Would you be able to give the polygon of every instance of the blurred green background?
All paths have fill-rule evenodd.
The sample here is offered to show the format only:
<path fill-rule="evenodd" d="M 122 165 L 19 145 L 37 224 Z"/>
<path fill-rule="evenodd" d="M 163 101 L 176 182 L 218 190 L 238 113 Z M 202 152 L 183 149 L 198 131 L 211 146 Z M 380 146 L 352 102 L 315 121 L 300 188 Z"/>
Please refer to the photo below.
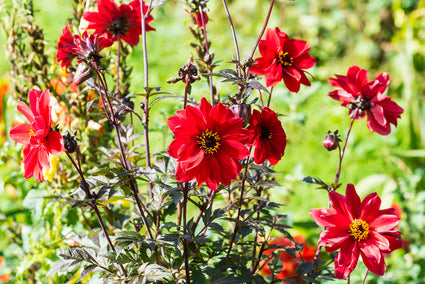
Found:
<path fill-rule="evenodd" d="M 291 37 L 306 40 L 312 47 L 310 53 L 317 59 L 317 65 L 308 71 L 314 76 L 311 87 L 302 86 L 299 94 L 290 94 L 281 83 L 274 89 L 271 107 L 280 114 L 288 140 L 285 156 L 275 168 L 279 173 L 276 177 L 281 186 L 274 188 L 271 193 L 274 199 L 286 204 L 285 208 L 293 234 L 303 233 L 312 244 L 316 243 L 321 230 L 310 219 L 308 212 L 311 208 L 326 207 L 327 193 L 301 181 L 304 176 L 313 176 L 329 183 L 333 181 L 338 163 L 338 154 L 323 148 L 322 141 L 328 130 L 338 130 L 344 140 L 349 125 L 348 110 L 326 95 L 332 89 L 326 79 L 336 74 L 346 74 L 347 69 L 354 64 L 369 71 L 369 81 L 382 72 L 389 73 L 391 80 L 387 95 L 391 96 L 405 110 L 397 128 L 393 128 L 389 137 L 370 133 L 364 121 L 356 121 L 348 145 L 340 179 L 344 190 L 347 183 L 354 183 L 362 198 L 371 192 L 378 191 L 383 201 L 383 208 L 398 204 L 402 211 L 400 228 L 406 245 L 405 249 L 396 251 L 386 261 L 389 271 L 382 277 L 368 276 L 369 283 L 425 283 L 425 193 L 424 189 L 425 127 L 424 87 L 425 77 L 425 1 L 409 0 L 350 1 L 336 0 L 310 1 L 305 0 L 287 1 L 276 1 L 268 27 L 278 27 Z M 36 271 L 41 274 L 34 279 L 43 283 L 54 283 L 42 277 L 56 255 L 55 248 L 61 246 L 54 240 L 58 232 L 49 232 L 49 223 L 64 222 L 64 227 L 77 225 L 70 222 L 73 213 L 67 213 L 68 219 L 60 217 L 64 208 L 48 206 L 42 201 L 35 203 L 23 201 L 30 190 L 36 187 L 39 193 L 47 189 L 47 184 L 38 185 L 33 180 L 25 181 L 19 168 L 19 155 L 7 135 L 12 120 L 17 120 L 12 84 L 8 92 L 2 91 L 1 127 L 0 202 L 0 253 L 6 260 L 0 268 L 0 275 L 12 274 L 12 282 L 25 282 L 27 272 Z M 167 84 L 166 79 L 177 76 L 178 68 L 185 64 L 194 51 L 190 46 L 191 36 L 186 26 L 193 25 L 183 10 L 184 3 L 170 0 L 153 11 L 154 20 L 151 24 L 157 31 L 148 33 L 149 86 L 182 95 L 184 88 L 183 84 Z M 235 25 L 242 60 L 248 57 L 262 27 L 270 1 L 258 0 L 228 0 L 229 8 Z M 213 42 L 211 49 L 219 66 L 215 71 L 234 67 L 227 62 L 236 57 L 231 33 L 221 1 L 209 1 L 208 6 L 210 20 L 207 27 L 208 39 Z M 71 16 L 71 0 L 34 0 L 35 13 L 34 20 L 44 29 L 47 52 L 54 57 L 57 42 L 67 18 Z M 173 139 L 164 122 L 179 106 L 175 99 L 154 105 L 151 119 L 153 129 L 152 144 L 155 151 L 164 149 Z M 140 93 L 144 85 L 141 45 L 135 47 L 127 62 L 134 67 L 131 84 L 131 92 Z M 8 64 L 2 47 L 0 53 L 0 84 L 11 84 Z M 209 94 L 208 81 L 204 79 L 193 85 L 192 96 L 198 99 Z M 237 91 L 235 87 L 213 78 L 222 99 Z M 351 278 L 356 284 L 367 270 L 361 265 Z M 2 20 L 9 7 L 8 0 L 2 0 L 0 5 Z M 7 40 L 2 29 L 0 40 L 3 46 Z M 18 223 L 22 224 L 14 233 L 12 225 Z M 47 231 L 51 234 L 50 239 L 44 235 Z M 55 215 L 55 210 L 62 212 Z"/>

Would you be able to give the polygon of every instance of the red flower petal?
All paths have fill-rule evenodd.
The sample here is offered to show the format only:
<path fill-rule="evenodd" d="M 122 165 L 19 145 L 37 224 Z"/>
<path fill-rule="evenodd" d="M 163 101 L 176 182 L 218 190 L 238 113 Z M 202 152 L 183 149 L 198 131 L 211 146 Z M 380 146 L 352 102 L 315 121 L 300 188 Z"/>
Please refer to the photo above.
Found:
<path fill-rule="evenodd" d="M 12 140 L 13 140 L 18 143 L 25 145 L 29 144 L 31 135 L 32 129 L 31 125 L 27 123 L 23 123 L 16 126 L 10 130 L 9 134 Z"/>
<path fill-rule="evenodd" d="M 342 244 L 341 249 L 335 259 L 335 276 L 339 279 L 346 279 L 355 268 L 357 264 L 360 252 L 356 242 L 349 238 L 347 238 Z"/>
<path fill-rule="evenodd" d="M 386 267 L 382 253 L 378 246 L 376 246 L 374 242 L 368 239 L 368 240 L 359 243 L 360 248 L 363 261 L 368 269 L 373 273 L 381 276 L 384 274 Z"/>
<path fill-rule="evenodd" d="M 57 131 L 51 131 L 48 135 L 45 143 L 46 149 L 49 153 L 55 156 L 59 155 L 60 153 L 65 151 L 62 135 Z"/>

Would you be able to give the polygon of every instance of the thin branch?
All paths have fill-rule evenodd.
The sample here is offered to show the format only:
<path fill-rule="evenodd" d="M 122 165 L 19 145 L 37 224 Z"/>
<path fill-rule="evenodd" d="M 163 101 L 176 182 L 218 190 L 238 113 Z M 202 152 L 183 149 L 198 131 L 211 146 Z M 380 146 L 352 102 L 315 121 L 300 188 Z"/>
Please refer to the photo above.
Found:
<path fill-rule="evenodd" d="M 266 18 L 265 22 L 259 36 L 253 49 L 250 56 L 251 58 L 253 57 L 256 50 L 263 35 L 267 27 L 268 23 L 272 10 L 274 2 L 274 0 L 271 0 L 270 6 Z"/>

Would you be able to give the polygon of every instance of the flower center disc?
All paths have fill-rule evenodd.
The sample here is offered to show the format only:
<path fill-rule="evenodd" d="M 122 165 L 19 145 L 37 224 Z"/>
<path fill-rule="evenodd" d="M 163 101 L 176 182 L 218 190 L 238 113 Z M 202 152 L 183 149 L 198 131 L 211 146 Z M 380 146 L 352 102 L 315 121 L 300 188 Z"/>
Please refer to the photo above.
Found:
<path fill-rule="evenodd" d="M 288 52 L 283 52 L 281 49 L 278 54 L 278 60 L 279 64 L 280 64 L 285 67 L 290 66 L 292 66 L 293 62 L 293 58 L 292 57 L 288 57 Z"/>
<path fill-rule="evenodd" d="M 367 239 L 370 231 L 369 226 L 366 222 L 361 219 L 354 219 L 350 225 L 349 232 L 353 239 L 358 241 L 362 241 Z"/>
<path fill-rule="evenodd" d="M 219 135 L 215 132 L 213 132 L 210 130 L 206 130 L 199 136 L 198 137 L 198 143 L 202 149 L 203 149 L 206 154 L 214 154 L 218 151 L 219 147 L 221 144 L 219 143 L 220 139 Z"/>
<path fill-rule="evenodd" d="M 261 139 L 271 139 L 272 137 L 272 132 L 270 132 L 270 131 L 267 127 L 263 126 L 261 128 Z"/>

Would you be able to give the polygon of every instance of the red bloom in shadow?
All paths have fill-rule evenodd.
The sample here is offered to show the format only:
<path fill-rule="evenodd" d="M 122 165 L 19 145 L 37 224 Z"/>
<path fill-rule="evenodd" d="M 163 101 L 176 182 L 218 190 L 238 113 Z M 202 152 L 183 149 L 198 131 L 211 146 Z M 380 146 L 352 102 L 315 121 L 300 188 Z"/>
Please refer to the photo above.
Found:
<path fill-rule="evenodd" d="M 254 59 L 256 63 L 249 70 L 250 73 L 258 75 L 265 75 L 265 79 L 267 87 L 276 85 L 283 79 L 286 86 L 291 92 L 298 92 L 300 88 L 300 84 L 310 86 L 311 84 L 305 74 L 304 69 L 312 68 L 316 63 L 315 59 L 310 55 L 308 53 L 311 47 L 307 45 L 306 41 L 295 39 L 290 39 L 286 33 L 282 32 L 277 27 L 273 29 L 269 28 L 267 31 L 265 40 L 261 40 L 259 44 L 259 51 L 262 57 Z"/>
<path fill-rule="evenodd" d="M 175 176 L 179 182 L 186 182 L 196 178 L 198 186 L 205 182 L 208 187 L 212 190 L 216 190 L 221 182 L 224 185 L 229 185 L 232 180 L 236 179 L 242 167 L 239 161 L 246 158 L 249 154 L 249 152 L 245 145 L 248 141 L 248 131 L 242 128 L 243 119 L 234 117 L 233 114 L 227 107 L 220 103 L 213 107 L 209 104 L 205 98 L 202 98 L 199 107 L 187 106 L 186 109 L 177 111 L 176 115 L 169 118 L 167 122 L 175 137 L 168 149 L 168 153 L 173 157 L 177 159 L 178 164 Z"/>
<path fill-rule="evenodd" d="M 302 235 L 298 235 L 293 238 L 296 243 L 303 244 L 303 249 L 301 252 L 297 252 L 295 258 L 285 251 L 279 252 L 279 258 L 283 264 L 282 271 L 278 274 L 274 276 L 278 279 L 282 279 L 291 277 L 291 280 L 302 281 L 296 278 L 292 278 L 297 276 L 296 270 L 300 263 L 302 258 L 305 262 L 309 262 L 314 260 L 315 252 L 315 248 L 305 243 L 305 239 Z M 272 245 L 276 245 L 278 248 L 269 249 L 264 251 L 264 255 L 269 256 L 275 251 L 280 248 L 295 248 L 295 246 L 289 239 L 282 237 L 270 239 L 269 244 Z M 271 275 L 271 271 L 269 267 L 271 260 L 269 259 L 264 263 L 260 264 L 261 269 L 260 272 L 262 275 L 269 276 Z"/>
<path fill-rule="evenodd" d="M 72 36 L 69 30 L 71 28 L 67 25 L 63 30 L 63 32 L 58 42 L 57 48 L 58 48 L 57 56 L 56 57 L 58 62 L 61 62 L 61 66 L 67 68 L 69 67 L 73 59 L 77 57 L 78 62 L 84 62 L 90 64 L 94 61 L 98 66 L 102 57 L 100 54 L 101 50 L 112 45 L 113 41 L 95 34 L 88 35 L 87 32 L 84 32 L 81 37 L 77 35 Z"/>
<path fill-rule="evenodd" d="M 280 121 L 279 121 L 276 113 L 267 107 L 263 107 L 262 111 L 254 110 L 249 120 L 249 127 L 247 128 L 249 131 L 249 142 L 250 146 L 255 146 L 254 159 L 256 164 L 260 164 L 267 160 L 273 165 L 279 162 L 284 153 L 286 145 L 286 135 Z"/>
<path fill-rule="evenodd" d="M 383 94 L 388 86 L 390 80 L 387 73 L 381 73 L 372 81 L 367 82 L 367 70 L 361 69 L 357 66 L 351 66 L 347 72 L 347 76 L 335 75 L 337 79 L 329 77 L 328 81 L 332 86 L 338 88 L 329 93 L 329 97 L 342 102 L 341 106 L 347 106 L 350 110 L 350 117 L 357 119 L 362 119 L 367 114 L 367 125 L 371 132 L 376 132 L 382 135 L 386 135 L 390 134 L 391 130 L 390 124 L 397 126 L 397 118 L 400 118 L 404 110 L 389 98 Z"/>
<path fill-rule="evenodd" d="M 64 149 L 63 139 L 60 133 L 51 129 L 51 116 L 50 95 L 49 90 L 42 91 L 32 89 L 29 93 L 30 108 L 24 102 L 19 102 L 17 108 L 27 119 L 29 123 L 23 123 L 16 126 L 10 130 L 10 137 L 15 141 L 25 146 L 23 152 L 24 160 L 23 160 L 25 172 L 24 177 L 27 179 L 33 176 L 42 183 L 44 179 L 42 172 L 43 168 L 48 169 L 50 165 L 49 155 L 59 155 Z"/>
<path fill-rule="evenodd" d="M 400 220 L 396 215 L 394 208 L 380 210 L 381 200 L 377 193 L 373 193 L 366 196 L 362 202 L 355 189 L 352 184 L 348 184 L 346 190 L 345 196 L 334 191 L 329 192 L 330 201 L 332 208 L 310 209 L 310 215 L 319 226 L 328 228 L 321 233 L 318 245 L 321 246 L 327 245 L 326 250 L 330 252 L 340 249 L 335 260 L 335 276 L 340 279 L 346 279 L 357 265 L 360 254 L 366 266 L 372 273 L 379 275 L 383 275 L 386 268 L 383 255 L 401 247 L 402 243 L 398 236 L 402 233 L 394 229 L 398 226 Z"/>
<path fill-rule="evenodd" d="M 102 34 L 106 33 L 108 38 L 112 39 L 114 41 L 118 41 L 118 34 L 121 39 L 131 45 L 137 45 L 139 42 L 139 37 L 142 33 L 141 22 L 141 15 L 140 0 L 134 0 L 127 4 L 124 3 L 119 6 L 112 0 L 98 0 L 98 12 L 85 12 L 83 15 L 84 19 L 89 22 L 88 29 L 95 29 L 95 33 Z M 148 25 L 153 19 L 152 15 L 150 15 L 145 19 L 146 27 L 146 31 L 156 30 Z M 146 13 L 148 8 L 143 1 L 143 13 Z"/>

